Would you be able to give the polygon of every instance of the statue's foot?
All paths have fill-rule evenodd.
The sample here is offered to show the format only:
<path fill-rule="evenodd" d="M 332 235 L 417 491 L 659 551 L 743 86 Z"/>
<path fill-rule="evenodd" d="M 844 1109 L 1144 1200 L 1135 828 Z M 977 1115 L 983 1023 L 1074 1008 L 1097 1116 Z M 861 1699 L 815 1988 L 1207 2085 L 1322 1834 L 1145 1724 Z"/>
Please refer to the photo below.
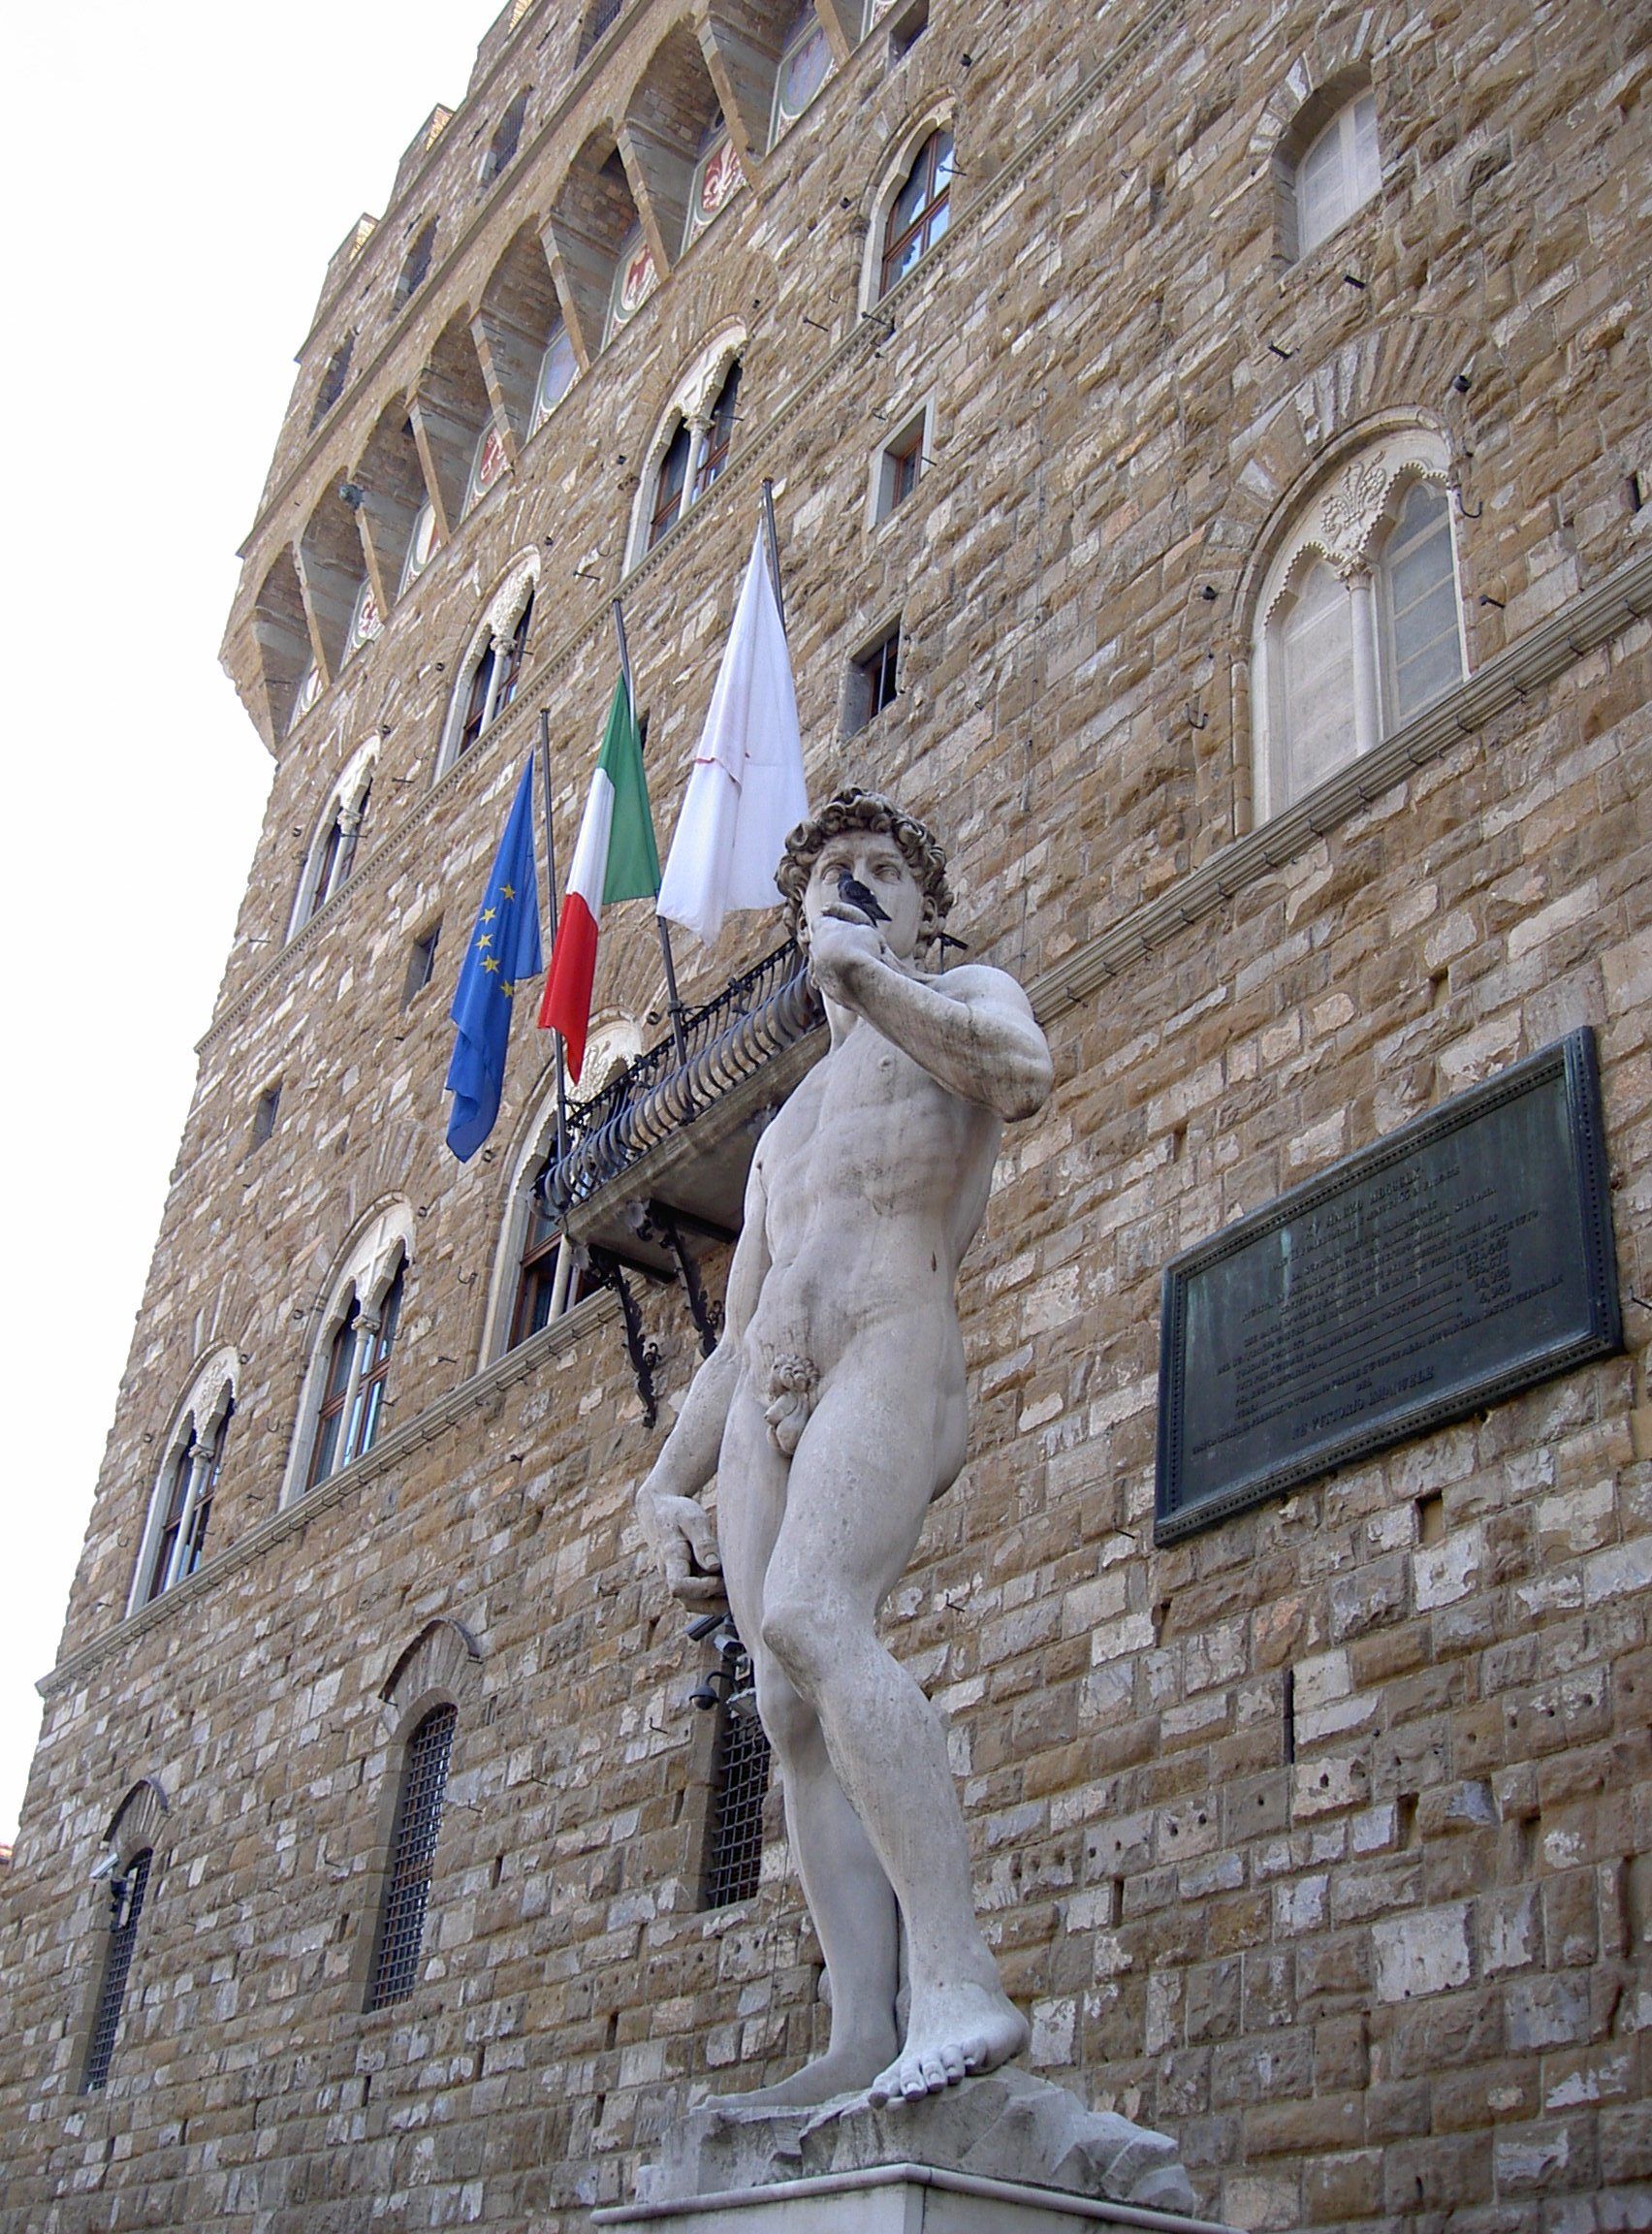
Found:
<path fill-rule="evenodd" d="M 769 2087 L 713 2098 L 718 2107 L 745 2108 L 814 2107 L 842 2094 L 865 2092 L 886 2056 L 887 2041 L 864 2048 L 830 2049 L 787 2078 Z"/>
<path fill-rule="evenodd" d="M 1029 2040 L 1028 2022 L 1001 1992 L 967 1984 L 930 1995 L 914 2008 L 901 2054 L 870 2083 L 869 2099 L 875 2108 L 898 2100 L 916 2101 L 971 2076 L 990 2071 L 1022 2052 Z"/>

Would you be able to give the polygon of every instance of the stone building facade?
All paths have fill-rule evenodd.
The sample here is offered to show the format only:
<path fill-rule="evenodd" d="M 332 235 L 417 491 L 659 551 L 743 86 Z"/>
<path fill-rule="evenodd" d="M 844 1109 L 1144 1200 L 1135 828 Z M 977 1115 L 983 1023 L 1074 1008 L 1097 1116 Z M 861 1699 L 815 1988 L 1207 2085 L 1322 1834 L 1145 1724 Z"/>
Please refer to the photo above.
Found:
<path fill-rule="evenodd" d="M 870 779 L 943 830 L 970 948 L 1030 985 L 1058 1066 L 1047 1112 L 1011 1135 L 964 1293 L 973 1454 L 888 1613 L 890 1641 L 948 1714 L 984 1915 L 1042 2073 L 1176 2135 L 1205 2205 L 1238 2227 L 1572 2234 L 1652 2224 L 1644 2049 L 1652 2015 L 1652 958 L 1646 11 L 1579 1 L 1255 5 L 715 0 L 517 0 L 485 36 L 465 101 L 420 131 L 382 220 L 362 220 L 332 263 L 253 529 L 224 654 L 276 772 L 122 1388 L 0 1915 L 8 2022 L 0 2048 L 6 2228 L 578 2229 L 693 2090 L 771 2078 L 824 2037 L 819 1967 L 772 1802 L 757 1891 L 701 1905 L 713 1722 L 683 1704 L 714 1664 L 651 1574 L 628 1506 L 651 1452 L 616 1291 L 601 1286 L 512 1344 L 531 1179 L 550 1131 L 548 1046 L 519 1018 L 498 1131 L 463 1168 L 442 1146 L 453 971 L 542 707 L 564 860 L 616 671 L 609 600 L 622 594 L 662 842 L 674 816 L 767 477 L 773 484 L 810 791 Z M 1158 1548 L 1153 1527 L 1160 1276 L 1175 1253 L 1579 1025 L 1597 1035 L 1627 1349 Z M 409 1990 L 368 2007 L 410 1739 L 441 1735 L 447 1777 Z M 646 907 L 607 922 L 595 1011 L 598 1071 L 661 1038 L 666 996 Z M 665 1422 L 699 1355 L 683 1286 L 632 1279 Z M 703 1004 L 778 941 L 778 922 L 735 916 L 714 953 L 680 954 L 685 998 Z"/>

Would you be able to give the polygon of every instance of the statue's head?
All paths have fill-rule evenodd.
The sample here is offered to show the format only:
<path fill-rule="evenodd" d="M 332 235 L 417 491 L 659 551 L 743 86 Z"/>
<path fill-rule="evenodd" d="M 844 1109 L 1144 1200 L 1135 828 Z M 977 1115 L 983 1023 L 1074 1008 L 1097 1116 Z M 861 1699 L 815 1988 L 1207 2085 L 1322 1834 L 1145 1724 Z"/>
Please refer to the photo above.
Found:
<path fill-rule="evenodd" d="M 917 943 L 921 950 L 936 942 L 954 900 L 946 876 L 946 854 L 927 827 L 881 793 L 851 785 L 842 788 L 789 833 L 776 876 L 793 936 L 807 948 L 808 932 L 803 904 L 813 867 L 827 846 L 847 832 L 864 831 L 887 836 L 905 859 L 923 897 L 924 914 Z"/>

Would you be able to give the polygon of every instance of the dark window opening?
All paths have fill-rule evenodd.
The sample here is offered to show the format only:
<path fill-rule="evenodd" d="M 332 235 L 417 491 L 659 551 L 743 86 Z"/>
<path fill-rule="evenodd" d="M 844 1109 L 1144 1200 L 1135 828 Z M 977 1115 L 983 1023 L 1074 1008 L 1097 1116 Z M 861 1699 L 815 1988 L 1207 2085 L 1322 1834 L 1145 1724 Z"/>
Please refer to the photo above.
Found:
<path fill-rule="evenodd" d="M 401 1005 L 406 1006 L 432 981 L 441 927 L 440 920 L 416 937 L 410 946 Z"/>
<path fill-rule="evenodd" d="M 482 172 L 482 183 L 488 183 L 499 176 L 515 158 L 520 145 L 528 98 L 527 90 L 520 91 L 504 113 L 492 138 Z"/>
<path fill-rule="evenodd" d="M 177 1456 L 173 1469 L 165 1518 L 156 1551 L 145 1602 L 150 1604 L 165 1591 L 182 1519 L 192 1469 L 191 1447 L 187 1443 Z"/>
<path fill-rule="evenodd" d="M 759 1888 L 763 1841 L 763 1811 L 770 1776 L 770 1748 L 755 1707 L 750 1664 L 742 1647 L 724 1656 L 728 1674 L 727 1694 L 719 1699 L 714 1749 L 711 1801 L 701 1906 L 710 1910 L 753 1897 Z"/>
<path fill-rule="evenodd" d="M 848 733 L 852 733 L 878 717 L 897 697 L 900 629 L 898 622 L 876 645 L 853 662 L 848 696 Z"/>
<path fill-rule="evenodd" d="M 942 129 L 932 134 L 920 149 L 891 209 L 886 229 L 878 295 L 885 295 L 945 233 L 949 220 L 949 197 L 954 166 L 954 145 L 952 132 Z"/>
<path fill-rule="evenodd" d="M 345 1318 L 334 1336 L 323 1398 L 319 1413 L 306 1488 L 313 1487 L 332 1474 L 342 1461 L 340 1451 L 345 1404 L 349 1391 L 357 1341 L 360 1302 L 353 1299 Z"/>
<path fill-rule="evenodd" d="M 927 430 L 925 416 L 921 414 L 892 441 L 884 452 L 877 517 L 886 517 L 915 492 L 925 466 L 924 447 Z"/>
<path fill-rule="evenodd" d="M 405 259 L 397 282 L 395 300 L 398 305 L 407 303 L 423 284 L 429 272 L 432 261 L 438 222 L 432 217 L 423 225 L 416 236 Z"/>
<path fill-rule="evenodd" d="M 277 1081 L 261 1093 L 254 1106 L 251 1135 L 252 1148 L 260 1147 L 271 1137 L 277 1123 L 283 1083 Z"/>
<path fill-rule="evenodd" d="M 736 361 L 731 365 L 711 413 L 704 446 L 694 481 L 693 495 L 697 500 L 718 478 L 727 463 L 732 442 L 741 374 L 740 363 Z"/>
<path fill-rule="evenodd" d="M 385 1402 L 385 1386 L 403 1295 L 405 1265 L 399 1267 L 380 1311 L 378 1329 L 370 1338 L 363 1358 L 361 1382 L 354 1413 L 356 1431 L 351 1438 L 350 1456 L 359 1455 L 370 1451 L 380 1431 Z"/>
<path fill-rule="evenodd" d="M 110 1933 L 82 2089 L 86 2092 L 102 2090 L 108 2079 L 152 1861 L 152 1850 L 145 1849 L 134 1857 L 124 1871 L 110 1882 L 111 1907 Z"/>
<path fill-rule="evenodd" d="M 365 2006 L 373 2010 L 408 1996 L 416 1986 L 435 1851 L 443 1809 L 458 1710 L 448 1704 L 427 1715 L 409 1739 L 391 1846 L 389 1867 Z"/>
<path fill-rule="evenodd" d="M 235 1407 L 231 1400 L 218 1426 L 204 1479 L 198 1490 L 194 1511 L 189 1517 L 183 1553 L 179 1562 L 176 1580 L 180 1581 L 195 1572 L 203 1559 L 209 1519 L 220 1478 L 229 1425 Z"/>
<path fill-rule="evenodd" d="M 531 593 L 507 645 L 502 650 L 490 642 L 472 672 L 457 757 L 471 750 L 489 724 L 514 700 L 521 678 L 533 607 Z"/>
<path fill-rule="evenodd" d="M 928 28 L 930 16 L 929 0 L 916 0 L 916 4 L 905 11 L 890 28 L 890 58 L 892 64 L 901 61 Z"/>
<path fill-rule="evenodd" d="M 690 432 L 686 422 L 680 421 L 659 467 L 655 503 L 651 519 L 648 548 L 652 549 L 675 525 L 681 511 L 690 447 Z"/>
<path fill-rule="evenodd" d="M 616 20 L 620 13 L 623 0 L 597 0 L 588 16 L 581 36 L 577 58 L 582 62 Z"/>
<path fill-rule="evenodd" d="M 311 431 L 315 429 L 339 400 L 347 383 L 353 351 L 355 335 L 351 334 L 346 336 L 330 361 L 318 390 L 310 420 Z"/>
<path fill-rule="evenodd" d="M 561 1225 L 547 1212 L 536 1196 L 532 1200 L 527 1230 L 520 1261 L 519 1283 L 508 1345 L 512 1349 L 542 1329 L 551 1322 Z M 577 1267 L 571 1270 L 562 1309 L 569 1310 L 589 1291 L 588 1275 Z"/>

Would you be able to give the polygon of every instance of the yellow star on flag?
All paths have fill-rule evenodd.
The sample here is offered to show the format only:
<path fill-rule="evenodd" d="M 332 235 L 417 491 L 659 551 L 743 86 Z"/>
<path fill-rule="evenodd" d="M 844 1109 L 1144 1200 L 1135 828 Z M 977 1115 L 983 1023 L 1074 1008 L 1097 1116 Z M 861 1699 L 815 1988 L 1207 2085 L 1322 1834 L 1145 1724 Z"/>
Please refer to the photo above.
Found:
<path fill-rule="evenodd" d="M 492 956 L 486 956 L 482 966 L 485 972 L 497 973 L 500 967 L 499 961 Z"/>
<path fill-rule="evenodd" d="M 517 896 L 515 890 L 508 882 L 501 886 L 501 897 L 507 901 L 514 901 Z"/>

